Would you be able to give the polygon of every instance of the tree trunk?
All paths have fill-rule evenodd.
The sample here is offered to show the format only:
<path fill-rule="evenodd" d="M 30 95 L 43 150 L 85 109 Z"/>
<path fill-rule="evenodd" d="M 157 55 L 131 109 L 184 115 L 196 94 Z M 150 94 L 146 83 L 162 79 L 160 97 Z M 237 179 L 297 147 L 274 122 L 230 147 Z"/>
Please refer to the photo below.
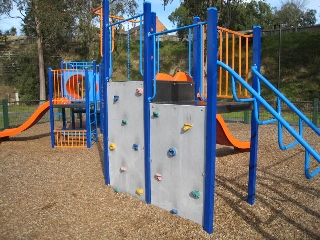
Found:
<path fill-rule="evenodd" d="M 40 105 L 46 101 L 46 92 L 45 79 L 44 62 L 44 58 L 43 51 L 41 34 L 40 29 L 40 24 L 36 16 L 35 18 L 36 24 L 37 42 L 38 53 L 39 69 L 40 90 L 39 97 L 40 103 L 39 103 Z"/>

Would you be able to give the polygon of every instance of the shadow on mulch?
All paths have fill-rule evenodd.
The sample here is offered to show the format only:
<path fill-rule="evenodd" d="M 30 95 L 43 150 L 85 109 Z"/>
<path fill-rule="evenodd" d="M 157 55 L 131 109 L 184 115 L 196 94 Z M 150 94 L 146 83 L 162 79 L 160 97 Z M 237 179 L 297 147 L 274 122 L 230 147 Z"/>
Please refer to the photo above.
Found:
<path fill-rule="evenodd" d="M 50 136 L 50 133 L 43 133 L 45 134 L 33 135 L 35 136 L 19 137 L 7 137 L 0 140 L 0 144 L 1 142 L 1 140 L 6 141 L 23 141 L 34 140 L 44 138 Z"/>
<path fill-rule="evenodd" d="M 302 232 L 311 239 L 317 239 L 320 237 L 307 226 L 305 226 L 298 222 L 295 218 L 284 213 L 282 205 L 290 203 L 296 207 L 303 210 L 305 214 L 316 218 L 320 218 L 320 214 L 316 210 L 312 209 L 302 202 L 297 200 L 285 191 L 284 186 L 288 189 L 294 189 L 316 197 L 319 195 L 316 189 L 312 187 L 308 187 L 293 180 L 292 181 L 273 172 L 274 167 L 290 161 L 293 157 L 302 153 L 304 151 L 300 151 L 283 159 L 274 164 L 259 168 L 260 175 L 259 176 L 260 193 L 257 191 L 256 200 L 272 213 L 270 215 L 266 220 L 265 216 L 257 216 L 257 210 L 249 204 L 234 204 L 239 201 L 247 201 L 247 185 L 243 181 L 239 181 L 240 178 L 244 178 L 248 173 L 239 175 L 235 178 L 229 178 L 222 175 L 216 175 L 216 182 L 221 188 L 215 192 L 217 196 L 218 196 L 239 216 L 249 225 L 267 239 L 279 239 L 265 230 L 265 226 L 271 224 L 278 219 L 282 219 L 282 221 L 290 224 Z M 262 192 L 273 192 L 266 195 L 261 194 L 261 189 L 265 189 L 267 190 Z M 230 153 L 232 149 L 228 151 L 224 148 L 222 153 Z M 234 197 L 239 198 L 236 201 Z"/>

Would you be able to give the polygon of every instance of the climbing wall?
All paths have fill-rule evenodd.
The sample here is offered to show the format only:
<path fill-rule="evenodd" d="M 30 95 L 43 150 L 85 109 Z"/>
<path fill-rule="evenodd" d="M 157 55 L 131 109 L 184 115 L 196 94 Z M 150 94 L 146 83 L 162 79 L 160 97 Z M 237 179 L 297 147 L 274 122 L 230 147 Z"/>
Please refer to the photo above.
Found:
<path fill-rule="evenodd" d="M 166 104 L 151 104 L 150 112 L 151 116 L 151 170 L 152 204 L 156 205 L 173 213 L 201 224 L 203 223 L 204 186 L 205 152 L 205 107 L 201 106 L 193 106 Z"/>
<path fill-rule="evenodd" d="M 108 93 L 109 143 L 110 180 L 110 182 L 116 191 L 125 192 L 135 196 L 141 200 L 145 200 L 145 194 L 144 151 L 143 100 L 143 96 L 137 93 L 137 89 L 142 88 L 144 82 L 133 81 L 129 82 L 112 82 L 108 83 Z"/>

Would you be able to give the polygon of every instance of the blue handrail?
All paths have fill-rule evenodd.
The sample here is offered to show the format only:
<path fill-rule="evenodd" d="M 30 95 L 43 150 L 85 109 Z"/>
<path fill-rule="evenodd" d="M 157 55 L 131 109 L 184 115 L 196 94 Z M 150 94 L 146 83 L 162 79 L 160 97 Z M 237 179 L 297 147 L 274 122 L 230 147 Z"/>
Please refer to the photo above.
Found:
<path fill-rule="evenodd" d="M 286 120 L 276 111 L 273 109 L 269 103 L 243 79 L 229 66 L 224 63 L 220 61 L 217 61 L 218 65 L 226 70 L 241 84 L 251 93 L 253 97 L 253 101 L 255 106 L 259 103 L 263 105 L 275 118 L 279 122 L 281 126 L 285 127 L 288 131 L 305 149 L 305 176 L 309 179 L 313 177 L 320 172 L 320 166 L 310 173 L 310 153 L 319 164 L 320 162 L 320 155 L 302 136 L 302 134 L 296 132 L 294 128 L 290 126 Z M 320 130 L 302 113 L 279 91 L 267 80 L 260 74 L 255 65 L 252 68 L 253 73 L 262 81 L 283 101 L 301 118 L 307 125 L 319 135 L 320 135 Z M 258 122 L 258 113 L 254 114 L 254 116 Z M 279 131 L 278 134 L 282 135 L 282 131 Z M 289 147 L 285 148 L 288 149 Z"/>
<path fill-rule="evenodd" d="M 207 102 L 207 98 L 204 96 L 203 91 L 203 80 L 202 80 L 204 76 L 203 75 L 203 41 L 203 25 L 200 25 L 200 40 L 199 40 L 202 47 L 200 49 L 200 60 L 199 71 L 200 79 L 199 88 L 199 92 L 201 99 L 205 102 Z"/>
<path fill-rule="evenodd" d="M 157 89 L 156 78 L 156 66 L 157 62 L 155 57 L 156 55 L 156 36 L 154 35 L 148 37 L 152 37 L 153 49 L 153 58 L 154 56 L 153 67 L 154 71 L 153 72 L 153 95 L 150 97 L 148 97 L 148 101 L 151 102 L 156 96 Z"/>
<path fill-rule="evenodd" d="M 142 77 L 144 76 L 143 69 L 143 53 L 142 49 L 143 43 L 142 38 L 143 40 L 143 34 L 142 36 L 143 31 L 142 24 L 141 25 L 142 19 L 142 14 L 140 17 L 140 27 L 139 25 L 140 31 L 139 33 L 140 37 L 140 44 L 139 49 L 140 47 L 139 51 L 140 49 L 140 59 L 139 64 L 140 62 L 139 66 L 140 64 L 140 73 Z"/>
<path fill-rule="evenodd" d="M 143 16 L 143 14 L 139 14 L 139 15 L 134 16 L 123 20 L 117 21 L 116 22 L 111 24 L 107 24 L 107 26 L 105 27 L 110 27 L 120 24 L 124 22 L 130 21 L 130 20 L 138 18 L 142 16 Z"/>
<path fill-rule="evenodd" d="M 199 22 L 201 23 L 193 24 L 189 25 L 173 29 L 160 32 L 150 33 L 147 34 L 150 36 L 155 36 L 162 35 L 170 33 L 180 31 L 178 30 L 188 29 L 196 26 L 208 24 L 205 22 Z"/>

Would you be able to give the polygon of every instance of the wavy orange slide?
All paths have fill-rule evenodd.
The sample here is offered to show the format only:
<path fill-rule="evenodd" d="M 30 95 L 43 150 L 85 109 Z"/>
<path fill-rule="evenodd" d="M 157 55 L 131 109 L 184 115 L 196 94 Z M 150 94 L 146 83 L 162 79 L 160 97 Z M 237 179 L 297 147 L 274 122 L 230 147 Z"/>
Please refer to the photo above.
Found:
<path fill-rule="evenodd" d="M 31 116 L 28 120 L 18 127 L 16 128 L 7 129 L 1 132 L 0 133 L 0 138 L 2 138 L 12 136 L 17 134 L 21 132 L 26 130 L 31 127 L 39 121 L 48 110 L 50 105 L 49 101 L 47 101 L 38 108 Z"/>
<path fill-rule="evenodd" d="M 229 146 L 233 146 L 234 148 L 242 151 L 246 151 L 250 149 L 250 142 L 243 142 L 233 137 L 233 136 L 229 130 L 223 118 L 220 114 L 217 114 L 216 117 L 217 124 L 216 127 L 216 132 L 217 136 L 216 140 L 217 144 Z"/>

